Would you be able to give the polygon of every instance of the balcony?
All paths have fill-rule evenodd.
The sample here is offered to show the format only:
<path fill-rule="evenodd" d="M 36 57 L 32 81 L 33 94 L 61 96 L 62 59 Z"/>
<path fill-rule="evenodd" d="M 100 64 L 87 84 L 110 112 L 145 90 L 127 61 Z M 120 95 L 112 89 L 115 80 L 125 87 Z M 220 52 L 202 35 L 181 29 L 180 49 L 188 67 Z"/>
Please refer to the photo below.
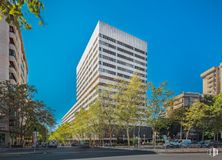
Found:
<path fill-rule="evenodd" d="M 14 80 L 17 84 L 18 80 L 17 73 L 15 69 L 12 67 L 10 67 L 9 70 L 9 76 L 10 80 Z"/>

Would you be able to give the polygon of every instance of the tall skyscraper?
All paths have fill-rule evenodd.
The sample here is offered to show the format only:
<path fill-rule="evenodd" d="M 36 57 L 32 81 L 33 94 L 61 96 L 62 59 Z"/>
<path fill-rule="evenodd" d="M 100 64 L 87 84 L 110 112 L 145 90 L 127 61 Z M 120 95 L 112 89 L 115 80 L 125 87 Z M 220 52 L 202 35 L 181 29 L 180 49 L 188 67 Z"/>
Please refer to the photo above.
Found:
<path fill-rule="evenodd" d="M 3 20 L 1 21 L 0 22 L 0 81 L 3 81 L 8 80 L 13 84 L 22 84 L 27 83 L 27 79 L 28 69 L 26 57 L 24 50 L 22 38 L 21 34 L 20 29 L 13 25 L 10 25 Z M 7 118 L 1 118 L 0 121 L 0 146 L 9 144 L 9 126 L 10 128 L 9 119 Z"/>
<path fill-rule="evenodd" d="M 217 67 L 213 67 L 209 69 L 203 73 L 202 72 L 201 76 L 203 80 L 203 94 L 214 95 L 216 95 L 222 92 L 222 63 Z"/>
<path fill-rule="evenodd" d="M 77 112 L 82 108 L 87 108 L 98 96 L 97 89 L 105 89 L 106 84 L 112 84 L 116 79 L 120 77 L 129 82 L 130 77 L 136 72 L 143 82 L 147 82 L 147 44 L 146 42 L 131 35 L 116 28 L 104 23 L 99 21 L 91 37 L 81 58 L 76 70 L 77 76 L 77 101 L 75 105 L 65 114 L 62 120 L 63 123 L 72 121 L 74 118 L 74 113 Z"/>

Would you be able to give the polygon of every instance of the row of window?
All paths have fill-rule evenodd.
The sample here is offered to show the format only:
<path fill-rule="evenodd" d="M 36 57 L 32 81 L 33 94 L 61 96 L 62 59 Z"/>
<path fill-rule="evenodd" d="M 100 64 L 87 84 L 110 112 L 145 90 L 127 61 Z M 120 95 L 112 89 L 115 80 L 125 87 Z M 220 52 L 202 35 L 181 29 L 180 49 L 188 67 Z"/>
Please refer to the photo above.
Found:
<path fill-rule="evenodd" d="M 137 69 L 141 71 L 147 72 L 146 71 L 144 68 L 132 65 L 132 64 L 127 63 L 120 60 L 117 60 L 117 63 L 122 64 L 122 65 Z M 109 57 L 105 55 L 100 54 L 100 56 L 99 54 L 100 58 L 102 58 L 108 60 L 112 62 L 116 62 L 116 59 Z M 128 57 L 118 54 L 118 57 L 125 59 L 128 58 L 130 57 Z M 132 59 L 128 59 L 130 60 Z"/>
<path fill-rule="evenodd" d="M 85 73 L 83 72 L 85 69 L 85 67 L 88 67 L 89 61 L 91 58 L 91 57 L 95 51 L 95 50 L 97 47 L 97 45 L 95 45 L 97 41 L 97 38 L 96 38 L 93 43 L 92 47 L 90 48 L 89 53 L 85 59 L 85 60 L 79 70 L 79 72 L 77 76 L 77 80 L 78 78 L 79 80 L 82 75 L 83 74 Z M 93 59 L 95 56 L 94 54 Z"/>
<path fill-rule="evenodd" d="M 104 66 L 114 69 L 116 69 L 116 66 L 105 62 L 101 62 L 101 60 L 99 63 Z M 113 75 L 116 75 L 116 72 L 108 70 L 103 68 L 99 68 L 100 71 L 103 72 Z M 118 70 L 132 74 L 135 73 L 131 70 L 127 69 L 117 66 L 117 68 Z M 141 73 L 137 73 L 138 75 L 145 78 L 146 76 L 146 75 Z M 123 76 L 126 77 L 128 76 Z"/>
<path fill-rule="evenodd" d="M 109 54 L 110 55 L 116 56 L 116 53 L 112 51 L 108 50 L 104 48 L 99 47 L 99 50 Z M 147 65 L 145 63 L 134 59 L 134 62 L 143 66 Z M 132 61 L 131 58 L 130 61 Z"/>
<path fill-rule="evenodd" d="M 137 54 L 135 54 L 129 51 L 123 49 L 115 46 L 106 42 L 105 42 L 101 40 L 99 42 L 100 44 L 108 47 L 113 49 L 117 49 L 119 51 L 127 54 L 132 56 L 136 55 L 134 56 L 140 59 L 145 60 L 146 60 L 146 58 Z"/>
<path fill-rule="evenodd" d="M 137 51 L 138 52 L 146 55 L 146 52 L 143 51 L 139 49 L 134 47 L 122 42 L 116 40 L 110 37 L 100 33 L 99 36 L 105 39 L 114 43 L 118 42 L 116 43 L 118 44 L 125 47 L 130 49 L 133 50 Z"/>
<path fill-rule="evenodd" d="M 104 62 L 99 61 L 99 64 L 103 64 L 101 65 L 109 67 L 115 69 L 116 69 L 116 66 L 115 65 Z M 132 74 L 134 72 L 132 71 L 131 70 L 120 67 L 117 67 L 117 69 L 124 71 L 125 71 Z M 137 66 L 135 66 L 135 69 L 142 71 L 146 72 L 145 71 L 145 69 Z M 120 64 L 124 65 L 124 67 L 126 63 L 121 61 L 117 60 L 118 63 L 121 62 Z M 142 77 L 146 77 L 144 76 L 146 75 L 142 74 L 141 73 Z M 102 56 L 104 56 L 103 54 Z"/>
<path fill-rule="evenodd" d="M 93 76 L 91 73 L 90 81 L 88 81 L 87 85 L 82 86 L 83 88 L 81 90 L 77 88 L 77 100 L 81 99 L 82 96 L 83 98 L 83 94 L 84 96 L 89 87 L 91 87 L 95 82 L 98 78 L 96 75 L 98 72 L 94 72 Z"/>
<path fill-rule="evenodd" d="M 90 50 L 89 53 L 89 54 L 86 58 L 81 67 L 77 75 L 77 82 L 81 82 L 79 83 L 77 83 L 77 87 L 81 85 L 81 83 L 82 83 L 86 82 L 85 77 L 88 72 L 90 72 L 92 65 L 94 65 L 95 62 L 96 64 L 96 60 L 95 56 L 96 56 L 98 51 L 96 51 L 98 45 L 96 43 L 97 39 L 96 39 L 93 44 L 93 45 Z M 93 60 L 93 64 L 92 62 Z"/>

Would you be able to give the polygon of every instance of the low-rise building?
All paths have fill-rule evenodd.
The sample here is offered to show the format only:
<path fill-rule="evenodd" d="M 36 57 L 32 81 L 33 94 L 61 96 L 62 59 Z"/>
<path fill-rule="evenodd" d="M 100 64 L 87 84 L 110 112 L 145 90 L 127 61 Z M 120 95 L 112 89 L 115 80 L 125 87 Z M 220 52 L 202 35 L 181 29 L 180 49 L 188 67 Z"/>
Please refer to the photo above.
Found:
<path fill-rule="evenodd" d="M 177 108 L 189 106 L 196 102 L 197 102 L 201 100 L 201 95 L 200 93 L 188 92 L 184 92 L 180 94 L 175 96 L 172 100 L 173 100 L 172 104 L 173 103 L 172 107 L 173 105 L 173 109 L 177 109 Z"/>

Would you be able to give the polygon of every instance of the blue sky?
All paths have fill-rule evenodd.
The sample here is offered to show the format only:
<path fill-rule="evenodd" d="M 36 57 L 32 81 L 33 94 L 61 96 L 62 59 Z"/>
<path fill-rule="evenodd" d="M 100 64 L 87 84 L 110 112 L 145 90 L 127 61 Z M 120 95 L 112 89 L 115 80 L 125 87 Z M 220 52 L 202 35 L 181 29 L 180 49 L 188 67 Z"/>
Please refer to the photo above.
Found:
<path fill-rule="evenodd" d="M 222 1 L 218 0 L 168 0 L 108 0 L 67 0 L 61 1 L 45 0 L 45 9 L 43 13 L 43 17 L 45 21 L 45 26 L 41 27 L 38 26 L 36 20 L 30 19 L 34 25 L 32 31 L 23 31 L 23 36 L 29 67 L 29 84 L 35 85 L 38 89 L 37 98 L 43 100 L 47 105 L 55 110 L 55 115 L 58 122 L 60 122 L 61 118 L 76 101 L 75 89 L 76 79 L 76 67 L 98 20 L 103 21 L 148 42 L 148 80 L 153 82 L 158 85 L 161 82 L 167 80 L 170 89 L 176 94 L 185 91 L 202 92 L 202 82 L 200 75 L 202 72 L 212 66 L 218 65 L 222 60 Z"/>

